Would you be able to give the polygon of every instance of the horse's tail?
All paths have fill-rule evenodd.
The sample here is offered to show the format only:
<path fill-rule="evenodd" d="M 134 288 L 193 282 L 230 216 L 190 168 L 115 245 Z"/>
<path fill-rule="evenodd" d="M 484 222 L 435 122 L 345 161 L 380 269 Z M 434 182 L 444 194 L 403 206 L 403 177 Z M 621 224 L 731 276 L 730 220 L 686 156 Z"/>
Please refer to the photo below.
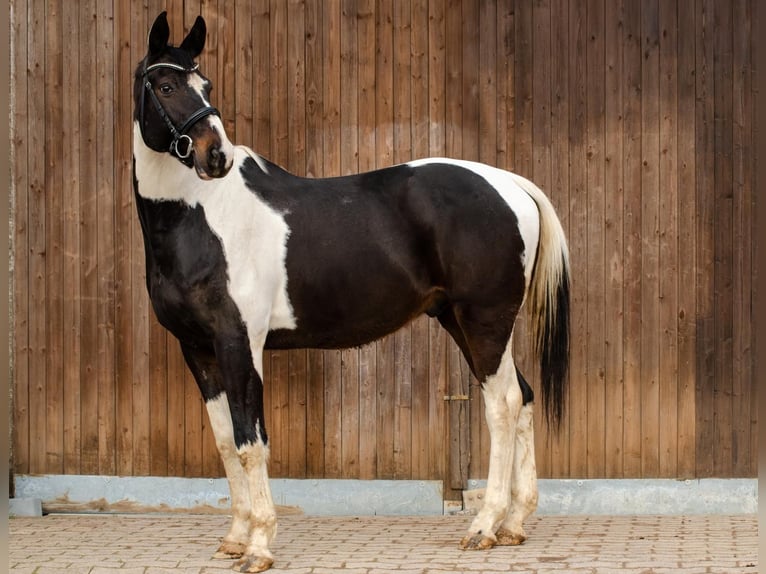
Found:
<path fill-rule="evenodd" d="M 532 317 L 532 332 L 535 343 L 535 350 L 540 361 L 542 400 L 547 421 L 556 431 L 560 426 L 564 413 L 568 380 L 570 291 L 569 286 L 569 256 L 565 233 L 550 201 L 536 185 L 520 176 L 515 176 L 517 183 L 530 195 L 537 205 L 540 216 L 540 234 L 535 265 L 527 296 L 527 303 Z"/>

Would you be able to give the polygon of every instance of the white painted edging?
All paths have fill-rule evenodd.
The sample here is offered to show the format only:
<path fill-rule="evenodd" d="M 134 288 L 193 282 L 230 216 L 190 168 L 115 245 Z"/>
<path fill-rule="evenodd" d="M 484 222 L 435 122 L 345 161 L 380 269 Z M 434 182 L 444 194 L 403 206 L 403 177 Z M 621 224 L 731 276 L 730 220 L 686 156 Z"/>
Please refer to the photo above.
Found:
<path fill-rule="evenodd" d="M 539 499 L 537 515 L 654 515 L 753 514 L 757 512 L 758 502 L 758 479 L 720 479 L 711 478 L 690 480 L 658 479 L 599 479 L 577 480 L 539 479 Z M 486 481 L 470 480 L 468 488 L 484 488 Z"/>
<path fill-rule="evenodd" d="M 537 515 L 702 514 L 748 514 L 757 512 L 757 479 L 705 479 L 681 481 L 669 479 L 642 479 L 574 480 L 540 479 L 539 484 L 540 498 Z M 20 499 L 40 499 L 44 506 L 72 511 L 189 512 L 227 512 L 230 504 L 228 486 L 225 479 L 150 477 L 124 477 L 65 475 L 16 475 L 15 480 L 16 497 Z M 275 504 L 311 515 L 435 515 L 444 513 L 442 483 L 437 481 L 388 480 L 270 479 Z M 484 488 L 486 481 L 470 480 L 469 489 Z"/>

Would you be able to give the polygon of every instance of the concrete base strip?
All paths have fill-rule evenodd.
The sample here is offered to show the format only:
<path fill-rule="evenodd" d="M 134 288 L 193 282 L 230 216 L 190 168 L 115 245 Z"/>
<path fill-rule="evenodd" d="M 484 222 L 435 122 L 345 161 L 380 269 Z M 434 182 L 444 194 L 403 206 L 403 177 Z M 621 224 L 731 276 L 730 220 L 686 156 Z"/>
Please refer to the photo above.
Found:
<path fill-rule="evenodd" d="M 611 479 L 573 480 L 543 479 L 539 482 L 540 498 L 537 515 L 613 515 L 748 514 L 757 512 L 757 479 L 704 479 L 683 481 L 668 479 Z M 124 477 L 69 475 L 17 475 L 14 480 L 17 500 L 40 500 L 45 512 L 166 512 L 228 513 L 230 504 L 228 485 L 225 479 L 150 477 Z M 280 514 L 302 513 L 316 516 L 429 515 L 443 514 L 445 507 L 441 481 L 301 479 L 271 479 L 273 498 Z M 487 481 L 470 480 L 466 508 L 481 503 L 481 492 Z M 19 507 L 11 500 L 10 513 Z"/>

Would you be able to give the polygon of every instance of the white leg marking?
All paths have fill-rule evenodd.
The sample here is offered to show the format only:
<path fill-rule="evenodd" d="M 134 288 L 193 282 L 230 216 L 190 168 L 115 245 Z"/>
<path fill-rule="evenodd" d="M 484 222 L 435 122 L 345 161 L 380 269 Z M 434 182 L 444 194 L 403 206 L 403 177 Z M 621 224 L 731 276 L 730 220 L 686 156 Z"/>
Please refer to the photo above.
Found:
<path fill-rule="evenodd" d="M 273 562 L 273 556 L 269 549 L 269 545 L 276 535 L 277 527 L 276 513 L 273 502 L 268 479 L 267 465 L 269 454 L 269 449 L 259 437 L 257 441 L 246 445 L 238 449 L 239 458 L 245 470 L 248 480 L 251 504 L 250 524 L 251 528 L 250 539 L 242 561 L 238 564 L 243 572 L 259 572 L 270 567 Z"/>
<path fill-rule="evenodd" d="M 511 506 L 508 514 L 497 533 L 498 543 L 508 545 L 514 545 L 521 544 L 527 538 L 523 528 L 523 521 L 537 509 L 538 497 L 537 476 L 534 449 L 533 407 L 531 403 L 522 407 L 517 426 L 515 450 L 513 460 L 513 468 L 511 496 Z"/>
<path fill-rule="evenodd" d="M 523 400 L 517 378 L 512 356 L 512 345 L 510 340 L 497 373 L 485 381 L 483 392 L 485 404 L 486 417 L 490 434 L 490 456 L 488 478 L 484 506 L 473 521 L 468 534 L 461 543 L 462 548 L 480 549 L 491 547 L 496 541 L 495 533 L 501 521 L 507 516 L 510 504 L 516 427 Z"/>
<path fill-rule="evenodd" d="M 226 558 L 237 557 L 243 554 L 249 539 L 251 505 L 247 477 L 238 455 L 234 441 L 232 421 L 226 392 L 205 403 L 217 446 L 223 462 L 230 490 L 232 510 L 232 525 L 215 556 L 217 558 Z"/>

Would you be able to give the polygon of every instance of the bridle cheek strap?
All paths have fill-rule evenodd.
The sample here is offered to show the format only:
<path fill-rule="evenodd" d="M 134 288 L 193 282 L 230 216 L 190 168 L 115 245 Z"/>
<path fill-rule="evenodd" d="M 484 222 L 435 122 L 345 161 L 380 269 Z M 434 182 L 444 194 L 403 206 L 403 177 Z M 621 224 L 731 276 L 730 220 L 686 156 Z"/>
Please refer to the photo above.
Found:
<path fill-rule="evenodd" d="M 210 115 L 220 116 L 220 112 L 214 106 L 205 106 L 196 111 L 183 122 L 180 127 L 176 127 L 154 92 L 152 85 L 148 78 L 148 73 L 154 69 L 167 68 L 187 73 L 191 73 L 197 70 L 198 66 L 196 63 L 192 68 L 187 68 L 171 63 L 158 63 L 147 67 L 145 61 L 142 75 L 145 89 L 149 94 L 153 104 L 171 133 L 172 139 L 168 151 L 186 165 L 191 167 L 192 163 L 193 141 L 187 133 L 192 126 L 202 119 Z M 139 122 L 142 135 L 145 139 L 143 132 L 144 112 L 144 97 L 141 101 Z"/>

